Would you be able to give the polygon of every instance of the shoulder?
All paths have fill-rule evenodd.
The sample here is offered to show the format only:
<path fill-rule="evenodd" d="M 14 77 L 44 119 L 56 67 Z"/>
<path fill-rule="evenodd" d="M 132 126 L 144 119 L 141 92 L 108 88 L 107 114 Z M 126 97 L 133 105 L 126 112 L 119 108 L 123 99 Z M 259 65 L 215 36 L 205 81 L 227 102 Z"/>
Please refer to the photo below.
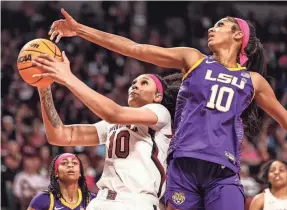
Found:
<path fill-rule="evenodd" d="M 264 193 L 261 193 L 257 195 L 253 198 L 251 203 L 250 205 L 250 209 L 252 210 L 263 209 L 264 205 L 264 194 L 266 193 L 262 192 Z"/>
<path fill-rule="evenodd" d="M 106 121 L 102 120 L 98 122 L 93 124 L 98 130 L 104 130 L 108 128 L 108 127 L 112 125 Z"/>
<path fill-rule="evenodd" d="M 264 77 L 260 74 L 256 72 L 249 72 L 249 73 L 251 77 L 252 82 L 255 90 L 258 90 L 259 89 L 259 85 L 262 81 L 266 81 Z"/>
<path fill-rule="evenodd" d="M 207 56 L 203 54 L 198 50 L 194 48 L 186 48 L 184 56 L 185 69 L 185 73 L 186 72 L 191 68 L 200 60 L 206 57 Z"/>
<path fill-rule="evenodd" d="M 160 115 L 165 116 L 167 119 L 168 121 L 170 117 L 171 120 L 171 116 L 167 108 L 161 104 L 155 103 L 151 103 L 153 104 L 148 104 L 142 107 L 142 108 L 146 108 L 154 112 L 157 116 Z"/>
<path fill-rule="evenodd" d="M 35 209 L 39 209 L 49 207 L 50 203 L 50 194 L 47 192 L 42 192 L 38 194 L 31 200 L 33 201 L 31 201 L 29 206 Z"/>
<path fill-rule="evenodd" d="M 154 103 L 152 104 L 148 104 L 142 107 L 142 108 L 146 108 L 153 112 L 157 117 L 157 123 L 154 125 L 147 126 L 149 127 L 156 131 L 158 131 L 162 130 L 162 132 L 166 133 L 165 130 L 171 131 L 171 116 L 169 112 L 166 107 L 160 104 Z"/>

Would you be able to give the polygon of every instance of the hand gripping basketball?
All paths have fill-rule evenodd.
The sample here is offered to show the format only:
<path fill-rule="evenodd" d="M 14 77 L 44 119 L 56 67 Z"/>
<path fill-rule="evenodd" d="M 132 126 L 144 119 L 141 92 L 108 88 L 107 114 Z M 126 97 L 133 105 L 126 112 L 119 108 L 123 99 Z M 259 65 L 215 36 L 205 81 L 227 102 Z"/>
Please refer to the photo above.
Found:
<path fill-rule="evenodd" d="M 67 85 L 72 77 L 73 77 L 73 75 L 70 69 L 70 63 L 64 52 L 62 52 L 63 62 L 61 62 L 57 60 L 51 56 L 46 54 L 42 54 L 33 60 L 32 61 L 33 65 L 35 65 L 40 68 L 44 70 L 46 72 L 39 74 L 34 74 L 33 77 L 36 78 L 42 78 L 49 77 L 53 79 L 56 82 L 63 85 Z"/>
<path fill-rule="evenodd" d="M 77 34 L 77 30 L 79 23 L 76 21 L 75 21 L 62 7 L 61 12 L 65 18 L 65 19 L 58 20 L 54 22 L 53 23 L 48 34 L 50 35 L 50 40 L 52 40 L 56 37 L 57 37 L 55 42 L 58 43 L 62 37 L 69 37 L 76 36 Z"/>

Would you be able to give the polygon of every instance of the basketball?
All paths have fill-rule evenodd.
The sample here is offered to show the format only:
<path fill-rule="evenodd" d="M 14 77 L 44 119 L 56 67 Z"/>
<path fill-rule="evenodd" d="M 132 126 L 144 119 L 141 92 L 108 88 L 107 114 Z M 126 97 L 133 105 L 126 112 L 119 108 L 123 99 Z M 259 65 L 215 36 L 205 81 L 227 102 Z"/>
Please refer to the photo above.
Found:
<path fill-rule="evenodd" d="M 44 72 L 46 72 L 33 64 L 32 61 L 34 59 L 41 54 L 47 54 L 52 56 L 58 60 L 58 61 L 62 61 L 61 51 L 59 49 L 54 43 L 48 40 L 44 39 L 34 39 L 24 45 L 19 54 L 17 61 L 17 67 L 20 75 L 25 82 L 32 86 L 39 87 L 46 87 L 52 84 L 53 82 L 52 78 L 48 77 L 31 77 L 35 74 L 40 74 Z"/>

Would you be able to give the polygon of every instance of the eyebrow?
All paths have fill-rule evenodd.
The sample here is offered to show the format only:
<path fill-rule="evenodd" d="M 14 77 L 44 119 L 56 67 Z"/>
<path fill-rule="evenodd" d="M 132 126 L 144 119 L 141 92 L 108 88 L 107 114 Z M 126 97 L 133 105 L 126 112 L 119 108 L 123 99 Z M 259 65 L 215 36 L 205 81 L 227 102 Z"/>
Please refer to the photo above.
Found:
<path fill-rule="evenodd" d="M 226 22 L 227 20 L 226 18 L 225 20 L 223 19 L 221 20 L 219 20 L 215 25 L 219 24 L 217 23 Z"/>
<path fill-rule="evenodd" d="M 149 80 L 151 79 L 147 77 L 143 77 L 140 79 L 144 79 Z M 137 81 L 137 79 L 136 79 L 132 81 L 132 83 Z"/>
<path fill-rule="evenodd" d="M 67 158 L 63 158 L 61 161 L 61 162 L 65 161 L 69 161 L 68 160 Z M 77 160 L 77 159 L 73 157 L 72 160 Z"/>
<path fill-rule="evenodd" d="M 143 77 L 143 79 L 149 80 L 151 79 L 147 77 Z"/>

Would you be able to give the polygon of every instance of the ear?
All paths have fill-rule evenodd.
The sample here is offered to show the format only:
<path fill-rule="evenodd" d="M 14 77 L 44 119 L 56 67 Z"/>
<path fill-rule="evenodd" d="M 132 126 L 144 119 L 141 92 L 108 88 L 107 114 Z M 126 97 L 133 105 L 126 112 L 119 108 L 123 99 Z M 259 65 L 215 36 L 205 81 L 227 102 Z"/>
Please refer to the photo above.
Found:
<path fill-rule="evenodd" d="M 244 35 L 242 31 L 236 30 L 238 31 L 235 31 L 233 36 L 236 41 L 240 41 L 243 37 Z"/>
<path fill-rule="evenodd" d="M 161 103 L 163 98 L 162 94 L 158 93 L 156 93 L 153 101 L 157 103 Z"/>

